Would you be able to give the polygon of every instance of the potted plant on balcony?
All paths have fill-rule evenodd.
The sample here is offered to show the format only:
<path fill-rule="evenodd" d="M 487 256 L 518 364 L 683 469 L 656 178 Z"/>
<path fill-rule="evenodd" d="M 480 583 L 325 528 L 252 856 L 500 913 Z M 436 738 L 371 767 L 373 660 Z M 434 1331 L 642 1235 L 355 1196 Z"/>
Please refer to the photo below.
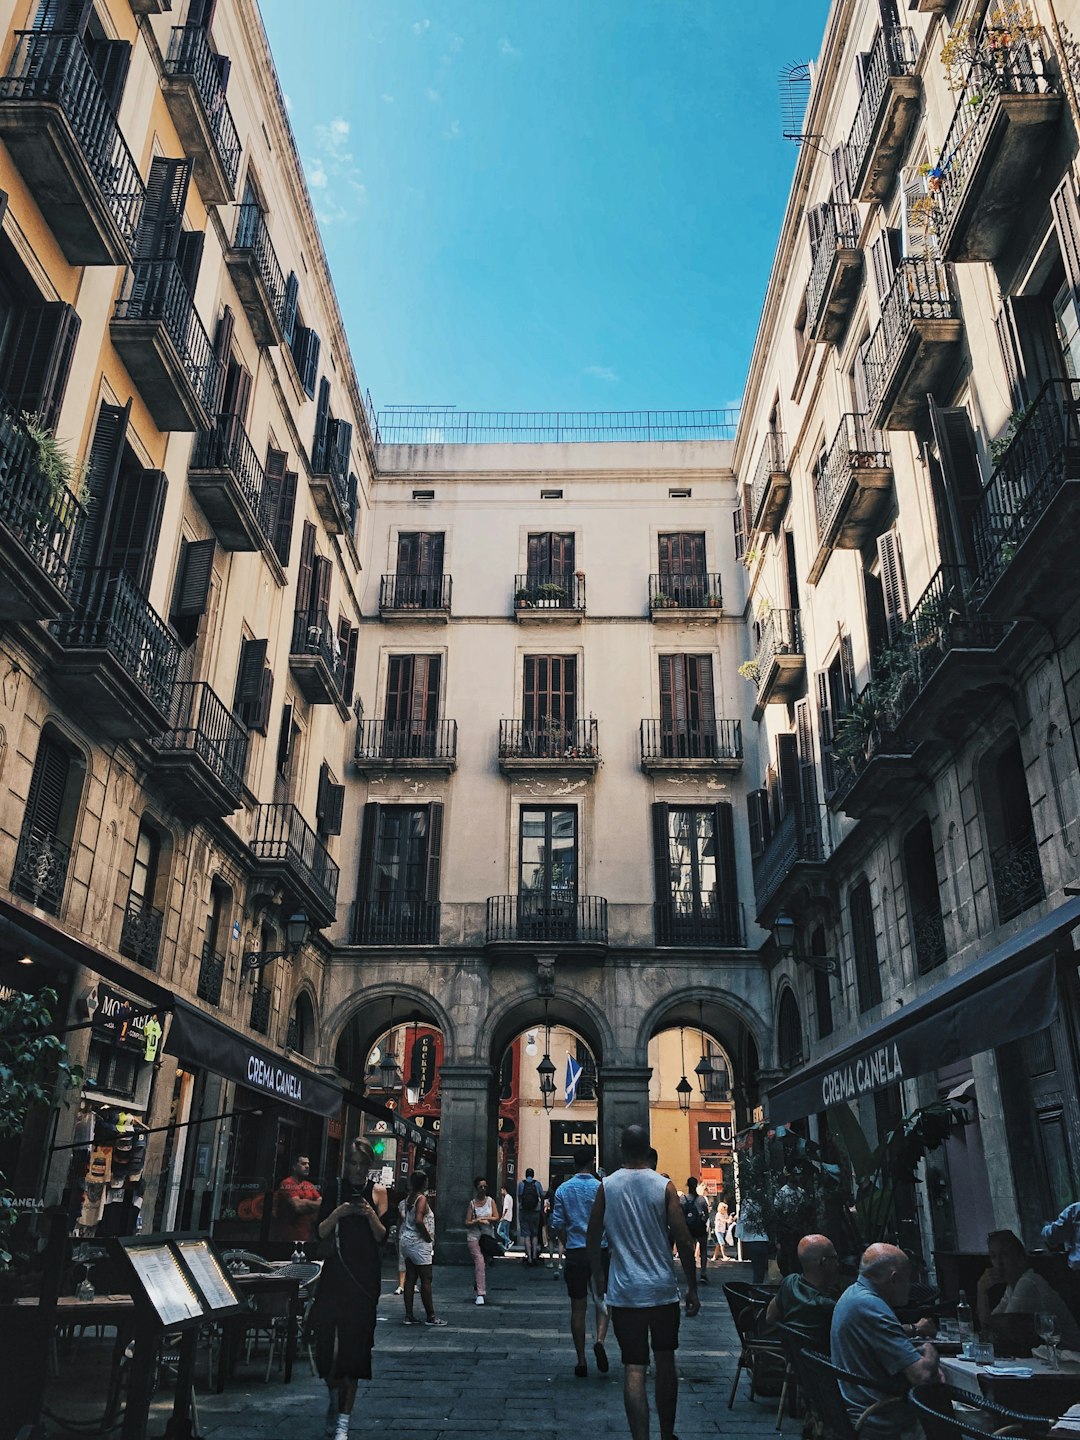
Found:
<path fill-rule="evenodd" d="M 518 588 L 514 595 L 515 607 L 520 608 L 532 608 L 534 603 L 532 592 L 529 588 L 523 586 Z"/>
<path fill-rule="evenodd" d="M 655 592 L 651 599 L 651 608 L 657 609 L 678 608 L 678 602 L 674 596 L 663 592 Z"/>
<path fill-rule="evenodd" d="M 54 433 L 44 425 L 40 416 L 24 412 L 22 418 L 25 431 L 34 452 L 34 464 L 44 484 L 45 502 L 35 519 L 45 523 L 55 512 L 56 504 L 67 494 L 72 494 L 83 504 L 88 498 L 86 480 L 87 466 L 85 461 L 73 462 L 59 443 Z"/>
<path fill-rule="evenodd" d="M 563 605 L 568 598 L 568 592 L 562 584 L 555 582 L 546 582 L 536 587 L 536 604 L 541 608 L 557 608 Z"/>

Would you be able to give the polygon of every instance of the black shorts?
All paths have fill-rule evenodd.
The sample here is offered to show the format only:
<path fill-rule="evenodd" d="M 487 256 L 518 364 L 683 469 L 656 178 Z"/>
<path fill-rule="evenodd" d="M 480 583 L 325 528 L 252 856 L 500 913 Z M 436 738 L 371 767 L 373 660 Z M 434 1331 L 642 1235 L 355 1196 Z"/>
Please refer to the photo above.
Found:
<path fill-rule="evenodd" d="M 315 1340 L 315 1359 L 317 1371 L 321 1379 L 333 1382 L 343 1380 L 367 1380 L 372 1378 L 372 1355 L 376 1325 L 376 1311 L 373 1306 L 363 1305 L 345 1319 L 327 1309 L 321 1316 L 316 1309 L 312 1324 Z"/>
<path fill-rule="evenodd" d="M 587 1256 L 587 1251 L 583 1248 L 575 1248 L 566 1250 L 564 1261 L 564 1280 L 570 1300 L 587 1298 L 590 1276 L 590 1268 Z M 605 1248 L 602 1252 L 604 1277 L 606 1282 L 610 1266 L 610 1251 Z"/>
<path fill-rule="evenodd" d="M 643 1308 L 612 1307 L 610 1312 L 614 1332 L 619 1345 L 623 1365 L 647 1366 L 649 1362 L 650 1339 L 653 1352 L 663 1353 L 677 1351 L 681 1306 L 677 1303 Z"/>

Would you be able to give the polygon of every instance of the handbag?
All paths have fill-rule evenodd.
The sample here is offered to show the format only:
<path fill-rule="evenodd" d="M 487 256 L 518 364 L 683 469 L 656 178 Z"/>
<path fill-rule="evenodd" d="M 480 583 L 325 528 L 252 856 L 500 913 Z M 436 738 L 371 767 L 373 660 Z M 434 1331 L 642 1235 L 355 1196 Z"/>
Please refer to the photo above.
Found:
<path fill-rule="evenodd" d="M 485 1259 L 495 1259 L 503 1256 L 504 1250 L 494 1235 L 486 1233 L 481 1233 L 478 1241 L 481 1252 Z"/>

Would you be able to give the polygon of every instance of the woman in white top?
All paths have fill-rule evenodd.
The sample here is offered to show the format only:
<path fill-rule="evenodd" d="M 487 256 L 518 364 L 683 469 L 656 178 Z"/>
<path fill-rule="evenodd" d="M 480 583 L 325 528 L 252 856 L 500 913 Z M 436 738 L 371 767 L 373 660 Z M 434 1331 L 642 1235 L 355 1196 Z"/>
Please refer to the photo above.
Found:
<path fill-rule="evenodd" d="M 498 1216 L 497 1207 L 489 1193 L 486 1179 L 478 1176 L 475 1181 L 475 1193 L 468 1206 L 465 1219 L 468 1246 L 474 1262 L 476 1298 L 474 1302 L 478 1307 L 486 1304 L 486 1262 L 480 1242 L 481 1236 L 486 1235 L 494 1239 L 494 1231 Z"/>
<path fill-rule="evenodd" d="M 415 1171 L 410 1178 L 410 1195 L 403 1203 L 403 1215 L 400 1233 L 400 1248 L 406 1274 L 404 1290 L 405 1324 L 414 1324 L 413 1306 L 416 1282 L 419 1278 L 421 1298 L 428 1326 L 442 1326 L 447 1323 L 435 1315 L 432 1296 L 432 1269 L 435 1217 L 427 1199 L 428 1177 L 424 1171 Z"/>
<path fill-rule="evenodd" d="M 729 1260 L 724 1248 L 731 1219 L 727 1203 L 721 1200 L 718 1204 L 713 1219 L 713 1226 L 715 1242 L 713 1257 L 713 1262 Z"/>

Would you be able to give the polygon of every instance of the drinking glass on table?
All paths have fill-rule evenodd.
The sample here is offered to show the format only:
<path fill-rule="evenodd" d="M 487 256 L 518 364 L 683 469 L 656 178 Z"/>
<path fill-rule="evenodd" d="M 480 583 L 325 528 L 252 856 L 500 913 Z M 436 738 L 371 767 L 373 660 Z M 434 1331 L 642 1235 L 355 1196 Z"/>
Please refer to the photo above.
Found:
<path fill-rule="evenodd" d="M 1037 1312 L 1035 1319 L 1036 1332 L 1050 1350 L 1051 1363 L 1056 1369 L 1058 1360 L 1057 1351 L 1061 1336 L 1058 1316 L 1052 1312 Z"/>

